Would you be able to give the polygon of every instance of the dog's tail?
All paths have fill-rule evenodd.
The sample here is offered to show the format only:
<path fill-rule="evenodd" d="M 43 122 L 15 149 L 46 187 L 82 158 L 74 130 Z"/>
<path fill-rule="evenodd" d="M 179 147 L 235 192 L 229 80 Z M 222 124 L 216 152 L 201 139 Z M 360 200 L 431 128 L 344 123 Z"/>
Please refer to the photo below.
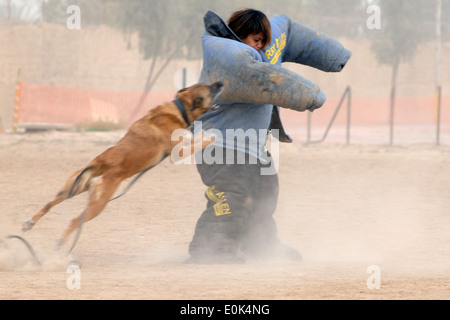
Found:
<path fill-rule="evenodd" d="M 86 190 L 90 181 L 94 175 L 93 172 L 94 167 L 93 166 L 89 166 L 87 167 L 81 171 L 75 179 L 68 192 L 67 197 L 68 199 Z"/>

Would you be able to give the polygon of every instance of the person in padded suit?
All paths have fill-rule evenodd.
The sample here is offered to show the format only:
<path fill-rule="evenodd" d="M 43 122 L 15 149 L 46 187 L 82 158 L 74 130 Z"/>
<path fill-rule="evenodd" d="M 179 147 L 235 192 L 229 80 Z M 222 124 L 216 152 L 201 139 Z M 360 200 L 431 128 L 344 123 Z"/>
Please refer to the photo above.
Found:
<path fill-rule="evenodd" d="M 203 182 L 207 187 L 206 193 L 207 205 L 197 222 L 194 235 L 189 247 L 190 258 L 185 262 L 190 263 L 223 264 L 244 263 L 246 259 L 285 259 L 293 261 L 302 261 L 302 256 L 297 250 L 281 243 L 278 237 L 276 224 L 273 215 L 276 209 L 279 191 L 278 175 L 274 170 L 269 174 L 262 174 L 267 167 L 273 165 L 270 154 L 266 151 L 267 137 L 270 130 L 277 130 L 278 138 L 281 142 L 293 142 L 285 133 L 280 121 L 278 108 L 270 103 L 245 102 L 226 97 L 221 101 L 217 101 L 218 109 L 205 115 L 200 119 L 205 129 L 213 128 L 222 132 L 223 139 L 213 142 L 215 159 L 220 158 L 224 160 L 213 163 L 198 161 L 197 168 Z M 232 70 L 234 62 L 242 64 L 242 59 L 230 57 L 236 52 L 244 52 L 245 57 L 252 57 L 248 65 L 255 65 L 265 69 L 270 64 L 280 66 L 283 58 L 290 51 L 288 40 L 293 37 L 288 34 L 290 28 L 291 20 L 285 16 L 277 16 L 270 20 L 260 11 L 252 9 L 244 9 L 233 13 L 226 24 L 220 17 L 209 11 L 204 17 L 206 30 L 203 36 L 204 64 L 200 81 L 208 82 L 218 64 L 225 63 L 218 77 L 227 77 L 226 70 Z M 312 95 L 313 99 L 299 99 L 311 101 L 305 109 L 312 110 L 321 106 L 325 98 L 318 88 Z M 223 53 L 227 58 L 210 63 L 211 59 L 219 59 L 213 50 L 218 50 L 219 45 L 230 47 L 231 53 Z M 255 135 L 258 139 L 236 139 L 235 130 L 242 132 L 261 132 L 266 133 Z M 344 65 L 350 56 L 342 47 L 327 39 L 341 51 L 338 56 Z M 239 81 L 240 74 L 244 75 L 250 73 L 244 66 L 241 71 L 229 73 L 232 82 Z M 258 87 L 249 86 L 248 96 L 261 94 Z M 284 76 L 282 68 L 275 67 Z M 294 83 L 290 74 L 286 78 Z M 256 77 L 264 72 L 256 71 Z M 332 69 L 331 65 L 321 69 Z M 244 81 L 241 86 L 250 85 Z M 215 41 L 211 45 L 208 41 Z"/>

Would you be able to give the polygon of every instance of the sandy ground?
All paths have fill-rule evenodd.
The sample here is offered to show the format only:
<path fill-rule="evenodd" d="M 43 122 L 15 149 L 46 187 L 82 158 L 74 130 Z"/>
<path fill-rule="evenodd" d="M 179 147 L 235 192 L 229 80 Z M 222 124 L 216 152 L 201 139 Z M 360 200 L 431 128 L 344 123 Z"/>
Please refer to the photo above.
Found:
<path fill-rule="evenodd" d="M 83 210 L 87 196 L 72 199 L 55 208 L 29 232 L 24 234 L 20 230 L 21 224 L 51 199 L 70 173 L 113 144 L 122 136 L 123 132 L 94 133 L 46 132 L 31 134 L 0 134 L 0 248 L 0 299 L 278 299 L 289 300 L 312 299 L 450 299 L 450 147 L 425 144 L 388 146 L 332 143 L 304 146 L 301 142 L 280 146 L 280 196 L 276 219 L 281 240 L 299 250 L 304 255 L 304 262 L 298 263 L 276 261 L 262 262 L 250 261 L 243 265 L 186 265 L 187 251 L 197 219 L 205 206 L 203 186 L 194 165 L 173 165 L 167 160 L 144 176 L 125 196 L 111 203 L 104 213 L 84 226 L 79 242 L 71 255 L 66 257 L 67 247 L 59 252 L 54 252 L 54 242 L 71 219 Z M 14 239 L 4 239 L 7 234 L 21 234 L 32 244 L 43 266 L 35 266 L 23 244 Z M 82 262 L 81 270 L 73 270 L 72 258 Z M 80 288 L 69 289 L 78 275 Z"/>

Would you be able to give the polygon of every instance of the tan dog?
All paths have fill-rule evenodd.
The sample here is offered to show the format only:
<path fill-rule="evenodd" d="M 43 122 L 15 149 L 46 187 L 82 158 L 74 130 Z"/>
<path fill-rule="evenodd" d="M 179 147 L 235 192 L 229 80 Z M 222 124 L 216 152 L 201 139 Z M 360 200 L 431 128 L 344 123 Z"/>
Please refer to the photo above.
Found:
<path fill-rule="evenodd" d="M 22 230 L 27 231 L 54 206 L 74 196 L 86 191 L 90 191 L 89 201 L 82 221 L 83 214 L 72 220 L 57 244 L 62 245 L 68 238 L 70 234 L 80 226 L 80 222 L 87 222 L 100 214 L 112 197 L 122 181 L 135 175 L 143 172 L 156 165 L 169 155 L 178 141 L 171 141 L 172 132 L 177 129 L 188 128 L 189 124 L 197 119 L 211 108 L 215 99 L 223 91 L 223 85 L 220 81 L 211 85 L 197 84 L 179 91 L 176 96 L 176 100 L 158 106 L 149 111 L 144 117 L 132 124 L 126 135 L 114 146 L 108 149 L 91 161 L 86 167 L 75 172 L 71 175 L 52 201 L 48 203 L 31 218 L 23 223 Z M 201 146 L 206 147 L 212 140 Z"/>

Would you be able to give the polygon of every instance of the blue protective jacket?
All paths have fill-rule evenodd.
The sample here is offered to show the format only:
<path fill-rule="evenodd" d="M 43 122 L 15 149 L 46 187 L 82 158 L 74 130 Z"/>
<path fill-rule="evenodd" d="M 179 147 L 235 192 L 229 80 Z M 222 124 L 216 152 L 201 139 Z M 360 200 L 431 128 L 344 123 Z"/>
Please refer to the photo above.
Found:
<path fill-rule="evenodd" d="M 278 129 L 280 142 L 292 141 L 284 132 L 279 115 L 279 107 L 300 111 L 319 109 L 327 98 L 317 85 L 296 73 L 281 67 L 282 62 L 292 62 L 310 66 L 326 72 L 340 72 L 351 56 L 351 52 L 343 47 L 340 42 L 322 33 L 300 24 L 282 14 L 270 19 L 272 36 L 272 42 L 259 52 L 242 42 L 219 16 L 209 10 L 204 17 L 205 30 L 202 36 L 203 66 L 199 82 L 210 83 L 221 80 L 224 84 L 224 90 L 216 102 L 219 107 L 215 111 L 204 114 L 200 119 L 204 130 L 212 128 L 220 131 L 223 140 L 217 139 L 214 145 L 246 152 L 260 159 L 268 135 L 260 133 L 269 130 Z M 237 133 L 247 135 L 246 139 L 236 138 Z"/>

